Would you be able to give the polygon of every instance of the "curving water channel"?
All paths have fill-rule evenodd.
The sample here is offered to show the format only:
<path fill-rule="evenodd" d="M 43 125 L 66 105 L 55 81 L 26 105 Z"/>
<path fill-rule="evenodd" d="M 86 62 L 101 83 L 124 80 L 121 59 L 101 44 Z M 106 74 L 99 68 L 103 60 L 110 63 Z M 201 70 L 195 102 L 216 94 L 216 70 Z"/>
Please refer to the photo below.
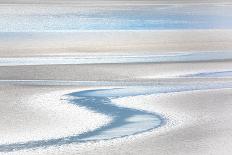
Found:
<path fill-rule="evenodd" d="M 165 93 L 170 93 L 188 91 L 202 90 L 217 89 L 232 88 L 232 83 L 220 83 L 216 84 L 209 84 L 187 85 L 165 85 L 143 86 L 131 86 L 118 88 L 104 89 L 100 89 L 88 90 L 77 92 L 73 92 L 68 94 L 64 94 L 66 97 L 67 104 L 74 104 L 78 106 L 87 108 L 88 110 L 106 115 L 112 118 L 111 122 L 103 126 L 92 131 L 86 132 L 81 134 L 75 135 L 54 139 L 31 141 L 9 144 L 0 144 L 0 152 L 8 152 L 25 149 L 32 149 L 39 148 L 43 147 L 56 146 L 73 143 L 82 143 L 91 141 L 108 140 L 116 138 L 119 138 L 136 134 L 151 130 L 152 129 L 157 128 L 165 124 L 167 120 L 166 120 L 164 116 L 151 112 L 119 106 L 111 101 L 112 99 L 126 97 L 130 96 L 147 95 Z"/>

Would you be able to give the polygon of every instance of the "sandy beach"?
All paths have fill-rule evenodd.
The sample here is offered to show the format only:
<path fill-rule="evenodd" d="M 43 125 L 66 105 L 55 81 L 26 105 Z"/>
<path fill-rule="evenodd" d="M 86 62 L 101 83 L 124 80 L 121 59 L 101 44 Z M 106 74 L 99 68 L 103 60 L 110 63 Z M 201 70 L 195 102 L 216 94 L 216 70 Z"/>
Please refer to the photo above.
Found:
<path fill-rule="evenodd" d="M 133 5 L 128 1 L 115 1 L 111 3 L 104 1 L 87 2 L 73 1 L 66 3 L 62 0 L 56 1 L 19 1 L 1 1 L 0 10 L 0 71 L 0 154 L 24 155 L 39 154 L 53 155 L 78 154 L 90 155 L 101 154 L 126 154 L 137 155 L 142 154 L 149 155 L 158 154 L 163 155 L 208 154 L 212 155 L 225 154 L 231 154 L 232 138 L 231 126 L 232 78 L 232 37 L 231 11 L 231 5 L 229 1 L 193 2 L 173 1 L 171 5 L 166 1 L 135 1 Z"/>
<path fill-rule="evenodd" d="M 230 71 L 231 61 L 222 62 L 224 61 L 209 62 L 204 62 L 173 63 L 123 64 L 81 65 L 53 65 L 1 67 L 1 112 L 5 117 L 1 117 L 1 140 L 2 144 L 7 143 L 14 144 L 45 139 L 62 137 L 93 130 L 112 120 L 111 116 L 108 116 L 89 111 L 85 108 L 79 108 L 63 101 L 64 95 L 69 93 L 87 90 L 119 88 L 126 88 L 131 85 L 137 87 L 144 87 L 149 90 L 146 83 L 155 88 L 164 85 L 167 90 L 184 85 L 192 90 L 175 90 L 169 93 L 160 92 L 149 95 L 130 96 L 112 100 L 115 104 L 124 107 L 143 110 L 154 113 L 157 113 L 167 119 L 167 124 L 162 126 L 140 134 L 111 140 L 81 143 L 74 143 L 58 146 L 53 145 L 46 148 L 37 146 L 36 149 L 21 149 L 8 152 L 5 145 L 1 145 L 2 153 L 7 154 L 107 154 L 139 154 L 143 153 L 148 154 L 218 154 L 222 153 L 227 155 L 230 151 L 230 117 L 231 86 L 232 80 L 230 75 L 218 74 L 222 71 Z M 90 86 L 94 84 L 91 83 L 87 86 L 80 81 L 90 81 L 99 82 L 98 86 Z M 114 81 L 114 84 L 99 84 L 103 81 Z M 191 88 L 191 86 L 206 86 L 203 88 Z M 207 77 L 210 73 L 215 73 L 215 77 Z M 197 73 L 209 73 L 201 77 Z M 73 81 L 78 83 L 68 84 Z M 190 77 L 184 77 L 184 75 L 190 75 Z M 67 81 L 62 83 L 58 81 Z M 194 77 L 195 74 L 199 76 Z"/>
<path fill-rule="evenodd" d="M 142 153 L 149 154 L 154 154 L 154 152 L 158 154 L 221 154 L 229 154 L 231 145 L 230 138 L 230 123 L 225 123 L 230 121 L 231 116 L 230 112 L 231 90 L 228 84 L 232 82 L 224 82 L 222 79 L 221 83 L 226 83 L 225 89 L 221 88 L 213 88 L 194 91 L 195 90 L 172 93 L 160 93 L 152 95 L 144 95 L 132 97 L 125 97 L 113 100 L 114 104 L 124 107 L 128 107 L 158 113 L 168 119 L 167 124 L 159 128 L 140 134 L 112 140 L 86 143 L 82 144 L 74 143 L 57 147 L 53 146 L 48 148 L 26 149 L 8 152 L 12 154 L 104 154 L 138 154 Z M 58 136 L 72 135 L 72 133 L 77 133 L 87 129 L 93 129 L 110 119 L 95 113 L 86 114 L 85 108 L 78 111 L 78 107 L 72 106 L 66 103 L 61 104 L 55 100 L 57 95 L 75 91 L 99 89 L 108 89 L 112 87 L 97 87 L 63 86 L 37 86 L 22 84 L 24 85 L 7 86 L 3 86 L 1 94 L 3 103 L 8 102 L 7 106 L 4 104 L 1 105 L 1 112 L 5 117 L 1 117 L 1 132 L 1 141 L 14 142 L 20 142 L 40 139 L 55 138 Z M 166 84 L 171 88 L 182 84 L 180 81 L 178 85 L 174 80 L 175 84 Z M 85 121 L 89 114 L 91 124 Z M 212 84 L 214 80 L 207 79 L 206 81 Z M 7 92 L 15 97 L 8 97 Z M 55 97 L 48 100 L 49 95 Z M 94 117 L 95 126 L 92 121 L 93 116 Z M 200 83 L 193 82 L 196 86 Z M 84 115 L 85 119 L 82 118 L 80 114 Z M 64 118 L 62 115 L 66 113 Z M 30 131 L 25 130 L 30 128 Z M 81 130 L 79 125 L 81 123 Z"/>

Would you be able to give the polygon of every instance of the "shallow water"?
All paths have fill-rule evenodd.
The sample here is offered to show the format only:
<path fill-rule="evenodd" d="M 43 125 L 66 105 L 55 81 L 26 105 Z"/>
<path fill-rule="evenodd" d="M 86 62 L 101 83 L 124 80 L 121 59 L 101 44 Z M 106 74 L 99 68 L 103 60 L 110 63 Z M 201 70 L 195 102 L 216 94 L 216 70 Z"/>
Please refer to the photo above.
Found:
<path fill-rule="evenodd" d="M 53 6 L 52 8 L 47 6 L 5 6 L 0 6 L 0 32 L 32 32 L 61 31 L 97 30 L 140 30 L 171 29 L 227 29 L 232 28 L 232 6 L 228 5 L 205 4 L 203 5 L 190 5 L 172 4 L 166 5 L 146 5 L 125 7 L 80 7 L 76 9 L 70 6 Z"/>
<path fill-rule="evenodd" d="M 220 71 L 216 72 L 217 71 L 213 72 L 204 72 L 193 74 L 191 74 L 183 76 L 184 77 L 205 77 L 212 78 L 217 77 L 215 78 L 220 77 L 226 78 L 227 77 L 232 77 L 232 71 Z"/>

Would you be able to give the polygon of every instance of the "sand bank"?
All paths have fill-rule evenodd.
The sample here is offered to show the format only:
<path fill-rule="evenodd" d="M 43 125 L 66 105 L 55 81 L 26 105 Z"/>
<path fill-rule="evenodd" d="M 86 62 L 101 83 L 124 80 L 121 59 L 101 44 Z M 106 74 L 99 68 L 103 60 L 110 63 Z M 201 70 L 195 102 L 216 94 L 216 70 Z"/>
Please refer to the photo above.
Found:
<path fill-rule="evenodd" d="M 23 57 L 44 56 L 57 56 L 62 55 L 66 56 L 81 55 L 116 55 L 121 54 L 125 55 L 142 54 L 163 54 L 163 52 L 173 53 L 188 52 L 211 51 L 230 51 L 232 38 L 232 30 L 185 30 L 181 31 L 175 30 L 163 30 L 161 31 L 97 31 L 83 32 L 43 33 L 0 33 L 0 57 L 14 57 L 19 56 Z"/>

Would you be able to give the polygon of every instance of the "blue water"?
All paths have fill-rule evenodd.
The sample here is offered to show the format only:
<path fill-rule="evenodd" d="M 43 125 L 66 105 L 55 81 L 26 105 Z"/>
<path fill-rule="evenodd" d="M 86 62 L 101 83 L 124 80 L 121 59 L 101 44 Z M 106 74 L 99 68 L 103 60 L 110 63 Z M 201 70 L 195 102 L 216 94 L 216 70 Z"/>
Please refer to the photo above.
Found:
<path fill-rule="evenodd" d="M 144 6 L 122 7 L 117 7 L 107 8 L 101 7 L 93 8 L 79 9 L 67 11 L 67 7 L 64 12 L 60 11 L 64 8 L 55 6 L 51 9 L 45 7 L 41 9 L 36 13 L 35 12 L 26 14 L 25 12 L 31 8 L 22 8 L 22 10 L 14 11 L 16 13 L 11 13 L 10 9 L 2 13 L 0 17 L 0 32 L 33 32 L 56 31 L 68 31 L 91 30 L 138 30 L 183 29 L 228 29 L 232 28 L 232 6 L 228 5 L 208 5 L 158 5 Z"/>

